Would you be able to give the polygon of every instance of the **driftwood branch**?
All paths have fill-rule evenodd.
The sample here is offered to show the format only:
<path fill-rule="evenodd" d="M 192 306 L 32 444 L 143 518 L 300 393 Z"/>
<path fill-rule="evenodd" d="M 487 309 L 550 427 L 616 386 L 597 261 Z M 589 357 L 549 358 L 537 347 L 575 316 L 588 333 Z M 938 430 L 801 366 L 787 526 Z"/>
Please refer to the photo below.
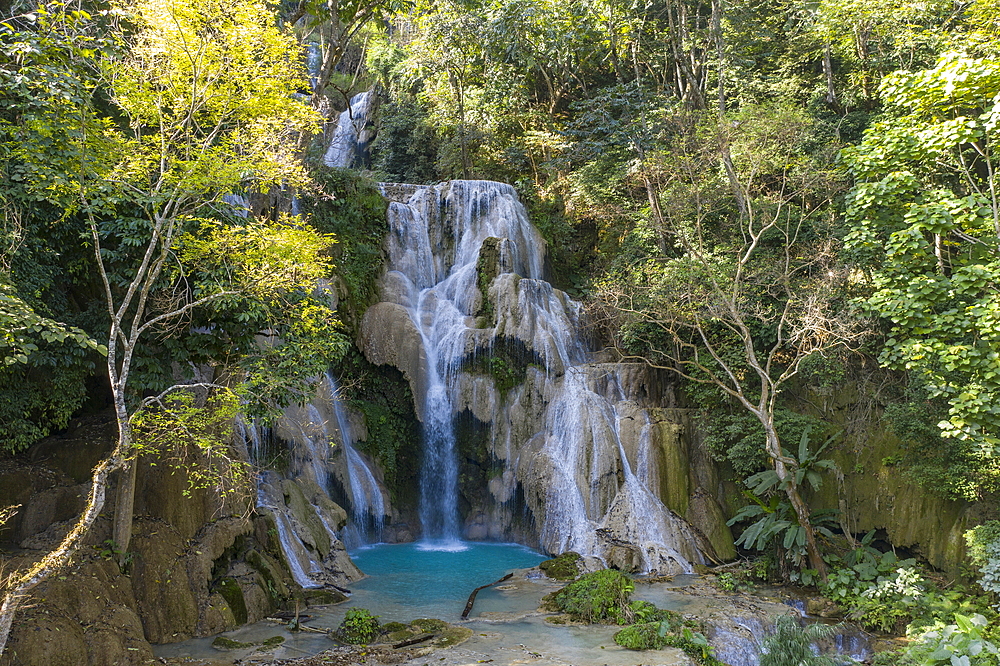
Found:
<path fill-rule="evenodd" d="M 461 617 L 466 620 L 472 609 L 478 592 L 486 588 L 496 585 L 509 579 L 514 575 L 509 573 L 498 580 L 492 583 L 478 587 L 471 592 Z"/>
<path fill-rule="evenodd" d="M 437 636 L 437 634 L 430 633 L 424 634 L 413 637 L 392 645 L 393 649 L 397 649 L 424 642 L 429 640 Z"/>

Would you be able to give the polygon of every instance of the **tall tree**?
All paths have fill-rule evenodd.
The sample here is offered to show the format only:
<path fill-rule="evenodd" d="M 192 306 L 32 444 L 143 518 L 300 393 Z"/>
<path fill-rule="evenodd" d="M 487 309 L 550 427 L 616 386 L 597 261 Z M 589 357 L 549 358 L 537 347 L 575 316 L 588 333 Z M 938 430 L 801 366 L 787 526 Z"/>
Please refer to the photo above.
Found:
<path fill-rule="evenodd" d="M 843 158 L 856 182 L 848 197 L 847 219 L 850 229 L 846 244 L 871 278 L 868 306 L 887 321 L 891 330 L 879 360 L 891 368 L 908 371 L 912 382 L 923 388 L 927 396 L 948 401 L 948 418 L 939 423 L 942 435 L 959 447 L 970 460 L 967 482 L 949 490 L 955 496 L 973 499 L 1000 488 L 1000 334 L 1000 301 L 995 290 L 1000 278 L 1000 194 L 998 144 L 1000 137 L 1000 60 L 974 59 L 952 53 L 943 56 L 934 68 L 912 73 L 900 72 L 886 78 L 881 87 L 884 100 L 897 115 L 870 128 L 861 145 L 844 150 Z"/>
<path fill-rule="evenodd" d="M 315 287 L 329 268 L 323 256 L 330 241 L 294 219 L 260 220 L 243 216 L 222 200 L 227 193 L 304 182 L 303 170 L 291 150 L 298 135 L 315 128 L 316 114 L 292 95 L 302 84 L 296 41 L 275 27 L 273 14 L 263 1 L 232 3 L 221 0 L 146 0 L 128 8 L 128 26 L 117 23 L 125 8 L 95 17 L 54 5 L 22 19 L 25 30 L 3 34 L 9 49 L 30 60 L 33 50 L 16 48 L 49 33 L 108 30 L 109 48 L 70 48 L 75 67 L 63 72 L 71 77 L 91 72 L 72 98 L 54 94 L 37 97 L 4 138 L 9 172 L 16 173 L 27 194 L 63 207 L 67 225 L 77 219 L 91 251 L 106 314 L 107 371 L 118 427 L 118 439 L 111 454 L 95 467 L 86 508 L 64 540 L 36 564 L 7 578 L 0 608 L 0 652 L 5 644 L 14 614 L 26 593 L 72 557 L 103 507 L 110 474 L 120 470 L 113 538 L 122 553 L 130 541 L 135 478 L 134 417 L 139 406 L 129 385 L 145 339 L 186 338 L 198 313 L 209 308 L 219 321 L 211 336 L 225 337 L 227 319 L 253 326 L 228 360 L 243 375 L 248 397 L 271 397 L 286 402 L 301 397 L 309 381 L 344 347 L 326 298 Z M 268 345 L 250 344 L 256 332 L 271 336 Z M 277 386 L 277 394 L 263 395 L 267 385 Z"/>
<path fill-rule="evenodd" d="M 830 163 L 802 151 L 813 125 L 803 113 L 787 107 L 753 107 L 703 123 L 698 131 L 678 137 L 669 150 L 657 156 L 663 197 L 662 215 L 672 247 L 666 255 L 654 256 L 600 282 L 599 299 L 607 308 L 621 353 L 678 373 L 690 381 L 719 388 L 760 422 L 764 435 L 763 446 L 802 531 L 810 567 L 825 578 L 825 565 L 817 544 L 808 508 L 800 493 L 799 461 L 784 449 L 775 423 L 778 400 L 806 357 L 844 343 L 851 335 L 849 325 L 836 310 L 837 292 L 842 275 L 836 264 L 835 246 L 819 229 L 826 223 L 837 184 Z M 725 151 L 731 151 L 735 184 L 740 189 L 743 205 L 726 195 L 718 167 Z"/>

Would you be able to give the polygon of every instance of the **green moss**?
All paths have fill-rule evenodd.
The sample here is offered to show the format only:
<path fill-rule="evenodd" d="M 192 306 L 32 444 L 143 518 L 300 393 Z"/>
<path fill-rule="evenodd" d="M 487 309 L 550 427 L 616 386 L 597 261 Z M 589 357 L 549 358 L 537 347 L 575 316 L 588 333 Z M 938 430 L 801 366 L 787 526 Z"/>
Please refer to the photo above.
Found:
<path fill-rule="evenodd" d="M 419 425 L 414 409 L 412 392 L 409 384 L 399 370 L 388 366 L 373 366 L 356 349 L 352 349 L 334 369 L 338 377 L 350 379 L 342 382 L 342 391 L 350 406 L 364 415 L 368 435 L 366 441 L 357 443 L 356 447 L 375 459 L 384 472 L 384 479 L 394 505 L 404 506 L 415 505 L 418 500 L 418 473 L 421 458 Z"/>
<path fill-rule="evenodd" d="M 464 358 L 461 363 L 461 369 L 471 373 L 491 376 L 497 389 L 503 397 L 512 389 L 524 383 L 529 365 L 544 367 L 544 361 L 535 353 L 526 347 L 522 341 L 512 338 L 501 337 L 496 339 L 488 353 L 477 353 Z"/>
<path fill-rule="evenodd" d="M 424 618 L 413 620 L 409 625 L 417 627 L 420 631 L 430 633 L 436 633 L 445 630 L 449 625 L 444 621 L 437 619 Z"/>
<path fill-rule="evenodd" d="M 553 595 L 551 600 L 559 610 L 577 619 L 593 622 L 623 624 L 631 619 L 630 596 L 634 589 L 634 583 L 626 576 L 617 570 L 603 570 L 582 576 Z"/>
<path fill-rule="evenodd" d="M 246 561 L 259 575 L 272 606 L 279 606 L 288 596 L 288 587 L 283 580 L 279 577 L 277 569 L 279 565 L 264 554 L 256 550 L 249 550 L 246 555 Z M 269 519 L 273 520 L 273 516 L 267 515 Z"/>
<path fill-rule="evenodd" d="M 559 580 L 575 580 L 580 574 L 578 563 L 582 557 L 576 552 L 569 551 L 552 559 L 546 560 L 539 564 L 539 568 L 544 572 L 547 577 Z"/>
<path fill-rule="evenodd" d="M 404 631 L 408 631 L 408 626 L 402 623 L 393 621 L 385 624 L 381 627 L 382 632 L 388 634 L 396 632 Z"/>
<path fill-rule="evenodd" d="M 320 605 L 337 604 L 347 600 L 349 598 L 339 591 L 333 590 L 312 589 L 310 590 L 304 590 L 304 597 L 309 605 Z"/>
<path fill-rule="evenodd" d="M 216 588 L 226 602 L 233 614 L 234 618 L 239 625 L 245 624 L 248 620 L 248 614 L 242 589 L 236 580 L 230 576 L 221 580 Z"/>
<path fill-rule="evenodd" d="M 279 636 L 274 636 L 263 641 L 261 645 L 265 647 L 273 647 L 282 644 L 285 640 L 284 636 L 277 635 Z"/>
<path fill-rule="evenodd" d="M 221 636 L 217 636 L 212 642 L 212 646 L 218 649 L 229 650 L 253 647 L 255 643 L 245 643 Z"/>
<path fill-rule="evenodd" d="M 377 299 L 376 283 L 384 264 L 384 240 L 389 230 L 386 214 L 388 203 L 381 195 L 375 183 L 352 171 L 316 166 L 311 174 L 320 187 L 321 191 L 304 193 L 300 198 L 301 208 L 306 218 L 320 232 L 334 234 L 338 241 L 333 250 L 333 258 L 338 275 L 342 278 L 347 290 L 345 301 L 348 318 L 357 323 L 363 311 Z"/>
<path fill-rule="evenodd" d="M 468 639 L 472 634 L 472 630 L 466 627 L 462 627 L 450 625 L 446 625 L 440 636 L 433 640 L 433 645 L 440 648 L 451 647 L 461 643 Z"/>
<path fill-rule="evenodd" d="M 477 285 L 482 298 L 480 307 L 475 316 L 484 318 L 485 327 L 491 327 L 495 321 L 495 308 L 489 296 L 489 287 L 500 271 L 500 249 L 501 239 L 494 237 L 488 237 L 483 242 L 480 248 L 476 267 Z"/>

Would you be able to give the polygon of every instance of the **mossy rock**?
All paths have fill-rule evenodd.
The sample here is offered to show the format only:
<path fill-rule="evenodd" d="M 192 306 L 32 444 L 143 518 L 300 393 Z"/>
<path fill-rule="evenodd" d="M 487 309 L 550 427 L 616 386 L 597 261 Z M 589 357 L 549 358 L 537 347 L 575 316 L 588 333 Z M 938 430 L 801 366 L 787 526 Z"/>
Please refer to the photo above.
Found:
<path fill-rule="evenodd" d="M 408 626 L 400 622 L 389 622 L 382 625 L 382 632 L 389 633 L 408 630 Z"/>
<path fill-rule="evenodd" d="M 225 600 L 231 611 L 236 622 L 241 625 L 246 623 L 248 619 L 248 613 L 242 589 L 236 579 L 231 577 L 228 577 L 221 580 L 217 588 L 218 592 Z"/>
<path fill-rule="evenodd" d="M 540 569 L 547 577 L 558 580 L 575 580 L 580 574 L 578 563 L 581 559 L 581 555 L 575 552 L 570 551 L 562 554 L 552 559 L 546 560 L 538 565 Z"/>
<path fill-rule="evenodd" d="M 464 642 L 473 634 L 472 630 L 466 627 L 462 627 L 446 624 L 444 629 L 439 636 L 431 641 L 432 646 L 442 648 L 451 647 Z"/>
<path fill-rule="evenodd" d="M 349 598 L 344 594 L 336 590 L 314 589 L 307 589 L 303 591 L 306 602 L 310 605 L 319 605 L 338 604 L 345 601 Z"/>
<path fill-rule="evenodd" d="M 285 640 L 284 636 L 277 635 L 262 641 L 261 646 L 270 648 L 271 647 L 275 647 L 282 644 Z"/>
<path fill-rule="evenodd" d="M 435 633 L 443 631 L 449 627 L 448 623 L 438 619 L 423 618 L 414 620 L 410 624 L 411 627 L 417 627 L 422 632 L 431 633 Z"/>
<path fill-rule="evenodd" d="M 221 636 L 217 636 L 212 642 L 212 646 L 217 649 L 224 650 L 230 650 L 254 647 L 255 643 L 247 643 Z"/>

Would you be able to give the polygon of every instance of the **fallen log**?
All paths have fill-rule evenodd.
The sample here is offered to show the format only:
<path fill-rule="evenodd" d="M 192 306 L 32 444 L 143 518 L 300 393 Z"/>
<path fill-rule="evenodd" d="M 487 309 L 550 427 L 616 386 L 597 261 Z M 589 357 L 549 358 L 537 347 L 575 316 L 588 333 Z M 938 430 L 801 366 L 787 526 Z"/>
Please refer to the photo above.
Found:
<path fill-rule="evenodd" d="M 508 573 L 500 579 L 489 584 L 478 587 L 471 593 L 461 617 L 466 620 L 473 607 L 478 592 L 486 588 L 496 585 L 509 579 L 513 576 L 513 573 Z"/>
<path fill-rule="evenodd" d="M 424 634 L 396 643 L 392 645 L 393 649 L 397 649 L 424 642 L 429 640 L 437 636 L 437 634 L 430 633 L 428 634 Z"/>

